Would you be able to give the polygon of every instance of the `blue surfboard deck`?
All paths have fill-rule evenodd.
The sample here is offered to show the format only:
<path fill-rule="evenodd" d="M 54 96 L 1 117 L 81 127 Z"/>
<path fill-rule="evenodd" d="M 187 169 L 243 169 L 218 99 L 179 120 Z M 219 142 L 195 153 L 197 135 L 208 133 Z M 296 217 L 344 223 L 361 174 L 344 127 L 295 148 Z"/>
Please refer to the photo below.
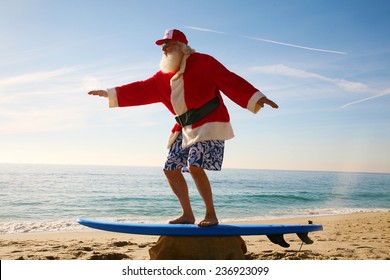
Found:
<path fill-rule="evenodd" d="M 99 221 L 80 218 L 76 221 L 82 225 L 92 228 L 107 231 L 122 233 L 144 235 L 177 236 L 230 236 L 253 235 L 280 235 L 292 233 L 306 233 L 314 231 L 319 231 L 323 230 L 322 225 L 314 224 L 307 224 L 303 225 L 299 224 L 221 224 L 209 227 L 202 227 L 192 224 L 151 224 L 133 223 L 117 222 Z"/>

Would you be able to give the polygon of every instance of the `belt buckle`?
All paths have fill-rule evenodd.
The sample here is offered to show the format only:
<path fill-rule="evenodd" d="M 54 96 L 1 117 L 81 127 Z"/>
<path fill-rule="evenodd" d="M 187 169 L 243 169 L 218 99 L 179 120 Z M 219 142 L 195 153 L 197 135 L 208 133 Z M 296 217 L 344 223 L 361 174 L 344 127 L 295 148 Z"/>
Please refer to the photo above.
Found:
<path fill-rule="evenodd" d="M 184 127 L 185 126 L 182 120 L 180 115 L 177 115 L 175 118 L 178 124 L 182 127 Z"/>

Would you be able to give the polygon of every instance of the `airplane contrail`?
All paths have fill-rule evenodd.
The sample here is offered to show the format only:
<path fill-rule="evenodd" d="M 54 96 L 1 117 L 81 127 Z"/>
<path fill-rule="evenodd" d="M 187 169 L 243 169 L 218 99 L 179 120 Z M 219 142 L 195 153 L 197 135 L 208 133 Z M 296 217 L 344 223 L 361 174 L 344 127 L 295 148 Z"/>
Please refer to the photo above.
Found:
<path fill-rule="evenodd" d="M 343 109 L 349 106 L 360 103 L 373 99 L 377 98 L 390 94 L 390 90 L 386 90 L 386 91 L 380 94 L 373 96 L 362 99 L 352 102 L 346 104 L 340 107 L 340 109 Z"/>
<path fill-rule="evenodd" d="M 260 38 L 250 36 L 242 35 L 229 34 L 229 33 L 218 31 L 210 29 L 203 28 L 191 26 L 185 26 L 185 28 L 199 31 L 215 33 L 227 35 L 231 35 L 244 38 L 249 39 L 270 43 L 287 46 L 290 47 L 298 48 L 307 50 L 314 51 L 322 52 L 340 54 L 345 55 L 349 53 L 347 53 L 339 51 L 322 49 L 315 48 L 304 46 L 298 45 L 282 42 L 271 40 Z"/>

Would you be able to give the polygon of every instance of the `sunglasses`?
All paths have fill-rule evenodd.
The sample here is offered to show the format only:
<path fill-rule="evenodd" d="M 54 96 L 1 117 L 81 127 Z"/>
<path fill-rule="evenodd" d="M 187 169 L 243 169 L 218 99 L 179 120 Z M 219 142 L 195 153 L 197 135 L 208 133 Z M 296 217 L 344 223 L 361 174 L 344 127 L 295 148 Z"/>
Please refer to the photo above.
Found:
<path fill-rule="evenodd" d="M 174 42 L 166 42 L 168 43 L 165 43 L 162 45 L 162 49 L 166 49 L 173 45 L 176 45 L 178 43 Z"/>

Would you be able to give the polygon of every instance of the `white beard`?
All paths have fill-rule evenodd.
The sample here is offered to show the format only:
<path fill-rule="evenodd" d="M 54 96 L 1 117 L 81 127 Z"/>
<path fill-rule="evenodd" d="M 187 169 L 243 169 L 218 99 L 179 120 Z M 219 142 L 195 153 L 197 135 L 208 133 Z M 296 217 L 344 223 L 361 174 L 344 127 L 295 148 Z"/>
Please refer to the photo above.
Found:
<path fill-rule="evenodd" d="M 168 55 L 163 54 L 163 55 L 160 62 L 160 70 L 164 73 L 169 73 L 176 72 L 180 67 L 182 60 L 183 56 L 183 52 L 180 49 L 176 48 L 167 54 Z"/>

